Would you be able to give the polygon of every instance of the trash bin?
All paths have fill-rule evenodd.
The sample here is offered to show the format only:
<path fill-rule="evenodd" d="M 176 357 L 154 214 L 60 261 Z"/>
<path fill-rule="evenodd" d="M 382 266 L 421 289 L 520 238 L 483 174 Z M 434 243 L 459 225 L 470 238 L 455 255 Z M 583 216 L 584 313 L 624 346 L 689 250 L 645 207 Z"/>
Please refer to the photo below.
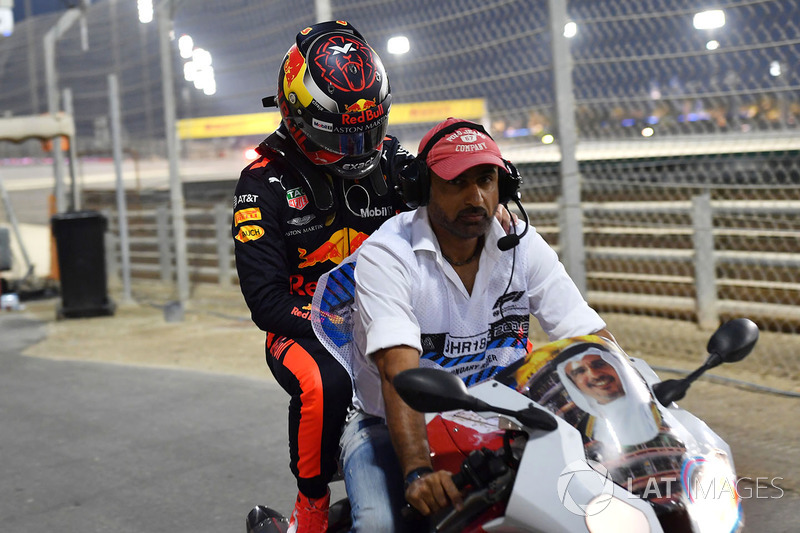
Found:
<path fill-rule="evenodd" d="M 57 256 L 60 274 L 60 284 L 62 304 L 57 311 L 58 318 L 73 318 L 112 315 L 115 307 L 108 297 L 105 258 L 104 234 L 107 224 L 106 218 L 98 211 L 74 211 L 54 215 L 51 220 L 53 234 L 56 244 Z"/>

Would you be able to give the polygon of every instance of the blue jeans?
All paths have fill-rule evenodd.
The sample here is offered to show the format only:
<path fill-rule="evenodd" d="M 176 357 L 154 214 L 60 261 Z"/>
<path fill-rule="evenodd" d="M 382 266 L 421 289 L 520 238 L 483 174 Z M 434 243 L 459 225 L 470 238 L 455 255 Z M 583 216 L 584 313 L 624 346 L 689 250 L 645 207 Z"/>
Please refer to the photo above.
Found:
<path fill-rule="evenodd" d="M 400 516 L 400 511 L 406 504 L 404 493 L 404 481 L 400 466 L 391 441 L 388 428 L 382 419 L 359 412 L 349 417 L 341 436 L 342 462 L 346 489 L 352 510 L 352 532 L 392 533 L 397 532 L 421 532 L 419 523 L 408 523 Z"/>

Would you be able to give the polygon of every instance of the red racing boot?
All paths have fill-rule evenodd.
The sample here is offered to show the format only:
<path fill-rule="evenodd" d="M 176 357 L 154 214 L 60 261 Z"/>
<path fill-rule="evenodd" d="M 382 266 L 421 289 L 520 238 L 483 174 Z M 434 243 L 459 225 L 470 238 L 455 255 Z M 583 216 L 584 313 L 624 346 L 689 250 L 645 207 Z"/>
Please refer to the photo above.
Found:
<path fill-rule="evenodd" d="M 291 515 L 289 526 L 287 533 L 322 533 L 327 530 L 328 522 L 328 515 L 330 500 L 330 489 L 323 498 L 309 499 L 299 491 L 294 509 Z"/>

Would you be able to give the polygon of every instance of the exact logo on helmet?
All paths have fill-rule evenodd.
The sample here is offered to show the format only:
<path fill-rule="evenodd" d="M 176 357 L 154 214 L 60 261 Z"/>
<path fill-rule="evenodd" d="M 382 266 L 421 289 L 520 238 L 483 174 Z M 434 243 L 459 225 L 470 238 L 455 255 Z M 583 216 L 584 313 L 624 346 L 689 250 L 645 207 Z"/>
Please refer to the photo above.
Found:
<path fill-rule="evenodd" d="M 344 170 L 360 170 L 369 166 L 370 162 L 369 160 L 360 162 L 352 163 L 345 163 L 341 165 Z"/>

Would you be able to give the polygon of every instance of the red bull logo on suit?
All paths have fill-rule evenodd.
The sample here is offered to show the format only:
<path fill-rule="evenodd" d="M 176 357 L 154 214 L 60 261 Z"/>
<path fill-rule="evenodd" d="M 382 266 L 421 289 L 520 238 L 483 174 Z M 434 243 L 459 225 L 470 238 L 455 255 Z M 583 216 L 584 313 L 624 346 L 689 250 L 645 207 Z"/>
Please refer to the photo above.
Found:
<path fill-rule="evenodd" d="M 357 249 L 366 239 L 369 235 L 349 228 L 345 228 L 335 231 L 328 240 L 315 250 L 308 253 L 306 249 L 298 248 L 299 258 L 304 261 L 298 265 L 298 268 L 307 268 L 327 261 L 331 261 L 338 265 L 349 255 Z"/>

